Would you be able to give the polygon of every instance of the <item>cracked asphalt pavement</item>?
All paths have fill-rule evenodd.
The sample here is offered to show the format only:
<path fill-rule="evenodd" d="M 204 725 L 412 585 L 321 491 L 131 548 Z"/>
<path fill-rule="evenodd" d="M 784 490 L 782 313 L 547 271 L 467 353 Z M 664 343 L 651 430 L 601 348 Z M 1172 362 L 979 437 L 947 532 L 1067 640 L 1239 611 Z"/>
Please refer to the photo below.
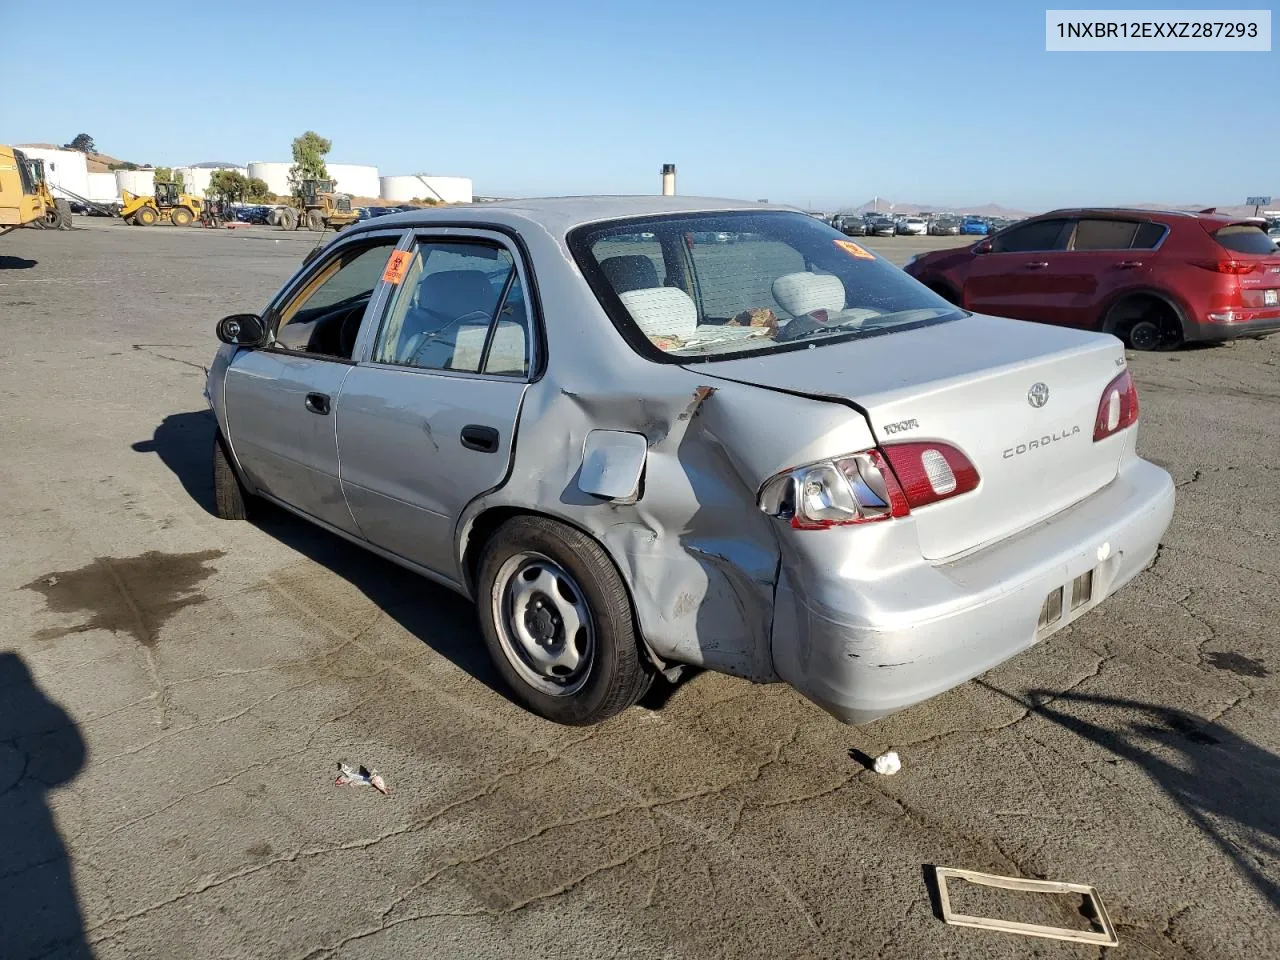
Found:
<path fill-rule="evenodd" d="M 81 218 L 71 233 L 18 231 L 0 242 L 0 954 L 7 958 L 654 957 L 1082 957 L 1098 949 L 949 926 L 936 919 L 926 878 L 931 864 L 1094 884 L 1119 932 L 1115 958 L 1280 957 L 1280 730 L 1277 693 L 1280 549 L 1280 339 L 1130 357 L 1142 400 L 1141 453 L 1169 468 L 1179 483 L 1176 517 L 1154 566 L 1101 608 L 1005 665 L 926 704 L 862 728 L 843 727 L 788 689 L 701 673 L 592 730 L 553 727 L 511 704 L 487 663 L 471 608 L 458 597 L 288 516 L 273 513 L 254 525 L 214 519 L 209 458 L 213 426 L 200 392 L 220 315 L 260 308 L 314 240 L 269 230 L 143 229 Z M 1073 906 L 996 899 L 982 909 L 1023 911 L 1013 918 L 1083 924 Z M 385 774 L 392 795 L 333 784 L 338 760 L 369 764 Z M 867 241 L 897 261 L 952 238 Z M 902 754 L 903 772 L 880 778 L 863 763 L 891 746 Z"/>

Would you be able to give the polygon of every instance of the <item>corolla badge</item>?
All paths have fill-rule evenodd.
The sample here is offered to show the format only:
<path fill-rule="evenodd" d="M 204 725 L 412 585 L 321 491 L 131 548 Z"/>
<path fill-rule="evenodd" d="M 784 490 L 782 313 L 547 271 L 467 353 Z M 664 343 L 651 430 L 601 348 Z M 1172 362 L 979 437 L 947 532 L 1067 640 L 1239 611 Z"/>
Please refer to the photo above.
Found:
<path fill-rule="evenodd" d="M 1032 406 L 1038 408 L 1042 407 L 1047 403 L 1049 396 L 1049 389 L 1045 383 L 1041 382 L 1036 382 L 1030 388 L 1027 395 L 1028 403 Z"/>

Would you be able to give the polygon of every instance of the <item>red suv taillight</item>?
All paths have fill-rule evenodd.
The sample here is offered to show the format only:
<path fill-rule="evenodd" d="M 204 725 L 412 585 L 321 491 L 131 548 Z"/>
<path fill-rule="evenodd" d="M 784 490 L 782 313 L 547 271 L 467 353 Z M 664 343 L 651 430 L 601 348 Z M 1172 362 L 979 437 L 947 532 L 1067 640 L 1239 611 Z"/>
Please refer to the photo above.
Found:
<path fill-rule="evenodd" d="M 1129 371 L 1125 370 L 1108 384 L 1101 397 L 1095 421 L 1094 438 L 1095 442 L 1110 436 L 1134 424 L 1139 418 L 1139 405 L 1137 391 Z"/>
<path fill-rule="evenodd" d="M 833 526 L 883 521 L 908 515 L 912 507 L 920 507 L 969 492 L 978 485 L 979 478 L 975 466 L 957 449 L 947 444 L 915 442 L 889 445 L 839 458 L 794 468 L 769 479 L 761 489 L 758 502 L 764 513 L 789 520 L 792 528 L 804 530 L 824 529 Z"/>
<path fill-rule="evenodd" d="M 1254 262 L 1226 259 L 1221 260 L 1210 260 L 1206 261 L 1196 260 L 1190 261 L 1195 266 L 1218 273 L 1234 275 L 1241 275 L 1253 272 L 1256 266 Z"/>

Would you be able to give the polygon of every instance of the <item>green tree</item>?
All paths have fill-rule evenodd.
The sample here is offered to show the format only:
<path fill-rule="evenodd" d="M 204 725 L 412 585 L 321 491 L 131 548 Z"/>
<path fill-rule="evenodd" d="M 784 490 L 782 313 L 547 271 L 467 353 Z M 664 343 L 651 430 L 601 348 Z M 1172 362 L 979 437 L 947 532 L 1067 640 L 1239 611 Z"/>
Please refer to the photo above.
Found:
<path fill-rule="evenodd" d="M 136 163 L 125 161 L 127 162 L 108 163 L 108 171 L 123 170 L 127 170 L 131 171 L 139 169 L 138 165 Z"/>
<path fill-rule="evenodd" d="M 248 178 L 246 198 L 253 202 L 267 202 L 273 200 L 275 196 L 271 191 L 266 182 L 259 178 Z"/>
<path fill-rule="evenodd" d="M 156 167 L 154 171 L 153 183 L 170 182 L 176 183 L 179 193 L 183 192 L 185 188 L 184 179 L 183 175 L 179 172 L 175 172 L 172 168 L 166 167 Z"/>
<path fill-rule="evenodd" d="M 331 149 L 331 141 L 322 137 L 313 131 L 307 131 L 292 141 L 292 152 L 294 163 L 289 172 L 288 177 L 294 196 L 301 196 L 301 182 L 310 179 L 328 179 L 328 173 L 324 158 Z"/>
<path fill-rule="evenodd" d="M 79 151 L 85 153 L 92 153 L 96 152 L 94 139 L 88 133 L 79 133 L 70 143 L 65 145 L 65 148 Z"/>
<path fill-rule="evenodd" d="M 232 202 L 238 202 L 246 199 L 249 188 L 249 182 L 246 176 L 234 170 L 218 169 L 211 174 L 210 182 L 205 194 L 210 197 L 217 197 Z"/>

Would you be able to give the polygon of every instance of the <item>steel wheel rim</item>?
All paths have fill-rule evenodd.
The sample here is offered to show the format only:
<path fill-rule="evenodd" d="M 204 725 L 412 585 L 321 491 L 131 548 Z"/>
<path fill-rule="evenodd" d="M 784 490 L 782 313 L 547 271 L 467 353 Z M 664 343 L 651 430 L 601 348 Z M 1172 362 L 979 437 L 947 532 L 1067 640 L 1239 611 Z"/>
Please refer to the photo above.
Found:
<path fill-rule="evenodd" d="M 509 663 L 526 683 L 540 692 L 557 697 L 571 696 L 581 690 L 589 677 L 596 649 L 596 633 L 594 621 L 582 590 L 575 580 L 563 567 L 544 555 L 530 552 L 521 552 L 507 559 L 499 569 L 492 591 L 492 612 L 500 646 Z"/>

